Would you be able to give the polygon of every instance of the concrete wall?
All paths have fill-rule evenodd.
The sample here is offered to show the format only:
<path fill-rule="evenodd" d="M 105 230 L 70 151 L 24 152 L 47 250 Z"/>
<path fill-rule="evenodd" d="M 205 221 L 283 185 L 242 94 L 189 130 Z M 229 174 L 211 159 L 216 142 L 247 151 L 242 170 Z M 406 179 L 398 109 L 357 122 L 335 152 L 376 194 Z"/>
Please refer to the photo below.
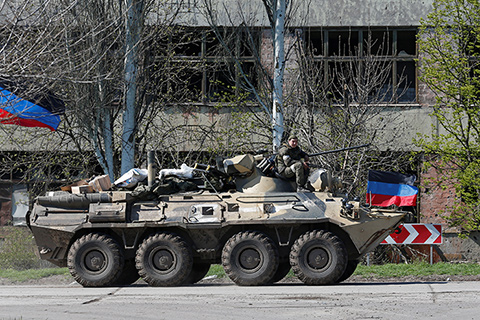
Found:
<path fill-rule="evenodd" d="M 77 151 L 69 137 L 58 132 L 53 132 L 46 128 L 36 128 L 22 127 L 15 125 L 8 125 L 0 124 L 0 138 L 2 142 L 0 145 L 0 151 L 37 151 L 41 150 L 68 151 Z"/>
<path fill-rule="evenodd" d="M 311 26 L 327 26 L 331 27 L 338 26 L 346 27 L 367 26 L 418 26 L 421 17 L 425 17 L 427 13 L 431 10 L 433 1 L 403 0 L 313 0 L 308 8 L 304 7 L 303 10 L 308 10 L 306 14 L 302 12 L 306 18 L 306 25 Z"/>
<path fill-rule="evenodd" d="M 416 0 L 314 0 L 310 1 L 293 1 L 295 15 L 290 23 L 291 26 L 309 26 L 316 27 L 327 26 L 331 27 L 382 26 L 415 26 L 419 25 L 420 18 L 424 17 L 432 8 L 433 0 L 420 1 Z M 257 26 L 269 26 L 269 21 L 265 14 L 265 10 L 261 0 L 213 0 L 214 6 L 217 16 L 216 25 L 230 26 L 232 21 L 235 25 L 241 23 L 243 17 L 247 17 L 249 24 Z M 197 26 L 208 26 L 209 24 L 202 12 L 204 12 L 203 1 L 199 0 L 195 1 L 191 0 L 184 3 L 180 23 L 186 23 Z M 240 10 L 244 15 L 239 15 Z"/>
<path fill-rule="evenodd" d="M 309 1 L 292 1 L 294 14 L 290 26 L 415 26 L 419 24 L 419 19 L 427 14 L 431 10 L 433 0 L 313 0 Z M 265 13 L 265 9 L 261 0 L 213 0 L 214 8 L 217 15 L 217 25 L 231 25 L 232 22 L 237 25 L 242 22 L 243 17 L 247 17 L 249 25 L 260 26 L 269 26 L 269 21 Z M 25 0 L 7 0 L 0 13 L 0 23 L 14 20 L 13 10 L 20 7 L 31 12 L 24 15 L 28 21 L 22 19 L 19 23 L 39 24 L 44 22 L 42 18 L 43 11 L 36 8 L 45 9 L 43 0 L 30 0 L 26 9 L 22 5 Z M 179 24 L 186 24 L 194 26 L 208 26 L 209 23 L 204 14 L 205 10 L 202 0 L 184 0 L 180 9 L 180 14 L 177 20 Z M 163 16 L 167 12 L 178 5 L 177 0 L 167 1 L 159 1 L 147 21 L 153 23 Z M 154 12 L 158 13 L 157 17 Z"/>

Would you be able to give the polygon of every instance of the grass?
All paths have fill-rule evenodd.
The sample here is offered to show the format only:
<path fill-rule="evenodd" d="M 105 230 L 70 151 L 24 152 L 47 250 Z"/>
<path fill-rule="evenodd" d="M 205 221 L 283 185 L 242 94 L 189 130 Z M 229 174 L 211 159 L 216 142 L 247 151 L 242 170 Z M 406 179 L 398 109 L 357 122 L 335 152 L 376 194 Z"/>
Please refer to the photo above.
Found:
<path fill-rule="evenodd" d="M 25 227 L 20 227 L 4 226 L 0 228 L 0 270 L 4 269 L 25 270 L 40 268 L 43 262 L 37 258 L 35 254 L 36 246 L 35 246 L 31 232 Z"/>
<path fill-rule="evenodd" d="M 410 276 L 448 275 L 452 276 L 457 275 L 480 275 L 480 264 L 474 263 L 464 263 L 460 264 L 446 263 L 438 263 L 431 265 L 424 262 L 419 262 L 408 264 L 395 264 L 373 265 L 369 266 L 359 265 L 354 274 L 355 275 L 367 278 L 372 277 L 382 277 L 386 278 Z M 0 278 L 6 278 L 11 280 L 20 282 L 34 279 L 38 279 L 55 275 L 64 275 L 69 278 L 69 272 L 67 268 L 46 268 L 44 269 L 16 270 L 10 269 L 0 269 Z M 221 278 L 226 276 L 221 265 L 213 265 L 206 276 L 214 276 Z M 295 277 L 291 270 L 287 277 Z"/>
<path fill-rule="evenodd" d="M 217 278 L 221 278 L 226 276 L 223 268 L 222 265 L 220 265 L 216 264 L 211 266 L 209 271 L 206 276 L 206 277 L 211 276 L 216 276 Z"/>
<path fill-rule="evenodd" d="M 356 275 L 366 277 L 376 276 L 379 277 L 392 277 L 415 276 L 444 275 L 480 275 L 480 264 L 474 263 L 463 263 L 459 264 L 451 263 L 436 263 L 432 265 L 425 262 L 416 262 L 409 264 L 396 264 L 374 265 L 369 266 L 359 265 L 354 273 Z"/>
<path fill-rule="evenodd" d="M 0 278 L 5 278 L 9 279 L 13 281 L 18 281 L 20 282 L 30 280 L 43 278 L 56 275 L 62 275 L 69 276 L 70 274 L 67 268 L 45 268 L 43 269 L 16 270 L 12 269 L 0 269 Z"/>
<path fill-rule="evenodd" d="M 425 262 L 416 262 L 409 264 L 395 264 L 373 265 L 369 266 L 359 265 L 354 273 L 354 275 L 367 278 L 372 277 L 378 277 L 391 278 L 409 276 L 449 275 L 453 276 L 474 275 L 480 275 L 480 264 L 474 263 L 436 263 L 432 265 Z M 207 276 L 225 277 L 225 274 L 221 265 L 212 265 Z M 290 271 L 287 277 L 294 277 L 293 271 Z"/>

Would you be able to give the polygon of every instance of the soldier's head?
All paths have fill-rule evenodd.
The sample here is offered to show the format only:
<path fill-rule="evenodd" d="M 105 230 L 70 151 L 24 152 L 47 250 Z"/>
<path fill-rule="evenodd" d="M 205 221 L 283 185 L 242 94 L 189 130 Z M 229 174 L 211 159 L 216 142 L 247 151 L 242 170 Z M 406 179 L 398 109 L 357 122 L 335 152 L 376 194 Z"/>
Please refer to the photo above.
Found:
<path fill-rule="evenodd" d="M 288 138 L 288 145 L 292 148 L 294 148 L 298 146 L 298 138 L 295 134 L 291 134 Z"/>

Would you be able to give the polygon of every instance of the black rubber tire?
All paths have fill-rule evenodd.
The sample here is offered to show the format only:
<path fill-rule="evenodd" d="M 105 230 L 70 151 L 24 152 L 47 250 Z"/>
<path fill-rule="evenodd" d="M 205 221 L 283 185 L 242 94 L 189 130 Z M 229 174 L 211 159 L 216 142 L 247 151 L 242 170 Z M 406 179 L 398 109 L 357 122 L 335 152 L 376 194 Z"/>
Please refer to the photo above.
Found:
<path fill-rule="evenodd" d="M 233 282 L 241 286 L 250 286 L 263 285 L 271 282 L 277 270 L 279 261 L 277 247 L 269 237 L 262 233 L 253 231 L 247 231 L 238 233 L 229 239 L 225 245 L 222 252 L 222 264 L 225 272 Z"/>
<path fill-rule="evenodd" d="M 193 284 L 203 279 L 208 272 L 211 266 L 211 264 L 210 263 L 206 263 L 196 262 L 194 261 L 191 272 L 187 279 L 186 283 L 189 284 Z"/>
<path fill-rule="evenodd" d="M 119 277 L 124 265 L 123 251 L 116 241 L 108 235 L 99 233 L 93 233 L 82 236 L 73 243 L 68 252 L 67 261 L 67 265 L 72 276 L 78 283 L 85 287 L 94 287 L 111 286 L 115 284 Z"/>
<path fill-rule="evenodd" d="M 291 265 L 290 265 L 289 261 L 287 261 L 279 263 L 279 265 L 276 272 L 273 277 L 270 283 L 275 283 L 280 281 L 288 274 L 291 269 Z"/>
<path fill-rule="evenodd" d="M 357 261 L 359 260 L 350 260 L 347 262 L 347 266 L 344 272 L 341 277 L 337 280 L 337 283 L 339 283 L 344 281 L 350 277 L 353 274 L 356 269 L 359 262 Z"/>
<path fill-rule="evenodd" d="M 131 260 L 126 260 L 123 268 L 115 284 L 120 286 L 124 286 L 132 284 L 136 282 L 140 277 L 136 268 L 134 259 L 129 259 Z"/>
<path fill-rule="evenodd" d="M 296 240 L 291 249 L 290 256 L 290 263 L 294 272 L 299 279 L 306 284 L 311 285 L 325 285 L 334 283 L 344 274 L 347 264 L 348 257 L 345 246 L 341 239 L 332 233 L 322 230 L 313 230 L 302 235 Z"/>
<path fill-rule="evenodd" d="M 190 246 L 178 235 L 171 233 L 161 233 L 153 234 L 146 238 L 138 248 L 135 259 L 138 272 L 145 282 L 152 286 L 175 286 L 185 284 L 191 272 L 193 263 L 193 258 Z"/>

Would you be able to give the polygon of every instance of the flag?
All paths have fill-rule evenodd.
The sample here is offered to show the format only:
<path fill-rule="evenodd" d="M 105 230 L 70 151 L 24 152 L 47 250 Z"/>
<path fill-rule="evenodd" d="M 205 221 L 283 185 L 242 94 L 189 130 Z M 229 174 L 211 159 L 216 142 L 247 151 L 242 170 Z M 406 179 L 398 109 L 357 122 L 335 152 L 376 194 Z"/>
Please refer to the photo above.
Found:
<path fill-rule="evenodd" d="M 65 106 L 63 102 L 49 93 L 28 98 L 22 96 L 22 89 L 9 82 L 2 81 L 0 84 L 0 123 L 5 124 L 13 124 L 28 127 L 44 127 L 48 128 L 52 131 L 56 130 L 60 122 L 60 114 L 64 112 Z M 25 94 L 26 89 L 23 93 Z"/>
<path fill-rule="evenodd" d="M 418 188 L 413 185 L 416 179 L 415 175 L 407 175 L 399 173 L 369 170 L 368 176 L 367 195 L 367 203 L 376 206 L 386 207 L 394 204 L 398 206 L 415 206 L 418 193 Z"/>

